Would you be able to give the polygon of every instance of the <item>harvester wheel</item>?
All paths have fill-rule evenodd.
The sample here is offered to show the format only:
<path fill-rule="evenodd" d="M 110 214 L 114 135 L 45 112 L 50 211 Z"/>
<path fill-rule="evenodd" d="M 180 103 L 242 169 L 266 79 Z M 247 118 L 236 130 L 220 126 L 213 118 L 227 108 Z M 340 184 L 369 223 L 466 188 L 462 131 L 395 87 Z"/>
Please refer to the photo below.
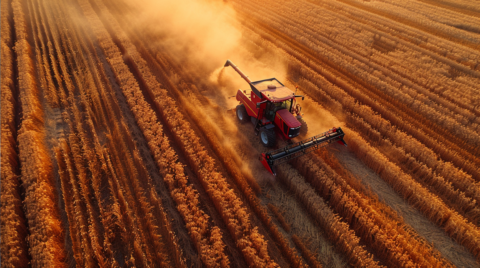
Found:
<path fill-rule="evenodd" d="M 276 141 L 276 135 L 274 129 L 262 129 L 260 132 L 260 139 L 262 143 L 265 147 L 271 147 L 275 145 Z"/>
<path fill-rule="evenodd" d="M 236 114 L 238 119 L 242 124 L 247 122 L 250 121 L 250 118 L 243 104 L 236 106 Z"/>
<path fill-rule="evenodd" d="M 306 122 L 303 118 L 301 118 L 298 120 L 301 124 L 301 126 L 299 136 L 301 138 L 306 137 L 308 130 L 308 126 Z"/>

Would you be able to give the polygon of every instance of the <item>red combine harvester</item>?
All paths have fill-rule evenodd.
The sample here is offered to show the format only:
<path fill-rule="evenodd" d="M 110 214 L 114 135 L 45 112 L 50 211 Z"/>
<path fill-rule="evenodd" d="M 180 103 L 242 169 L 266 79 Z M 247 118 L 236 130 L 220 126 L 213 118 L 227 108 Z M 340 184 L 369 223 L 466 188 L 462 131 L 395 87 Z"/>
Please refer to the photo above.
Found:
<path fill-rule="evenodd" d="M 275 146 L 276 142 L 277 134 L 287 141 L 295 137 L 299 136 L 302 132 L 306 133 L 306 124 L 301 115 L 301 108 L 299 104 L 296 104 L 296 99 L 304 96 L 297 95 L 275 78 L 271 78 L 257 81 L 252 81 L 235 65 L 228 59 L 224 67 L 231 66 L 250 86 L 251 90 L 247 93 L 247 90 L 237 90 L 236 99 L 241 103 L 236 108 L 236 114 L 238 119 L 241 123 L 252 122 L 254 126 L 254 130 L 256 135 L 260 134 L 260 139 L 263 145 L 267 147 Z M 346 145 L 343 139 L 344 133 L 341 128 L 333 128 L 328 131 L 301 141 L 293 143 L 283 148 L 261 154 L 260 160 L 267 170 L 275 176 L 274 166 L 285 162 L 313 151 L 332 142 L 336 141 L 341 144 Z"/>

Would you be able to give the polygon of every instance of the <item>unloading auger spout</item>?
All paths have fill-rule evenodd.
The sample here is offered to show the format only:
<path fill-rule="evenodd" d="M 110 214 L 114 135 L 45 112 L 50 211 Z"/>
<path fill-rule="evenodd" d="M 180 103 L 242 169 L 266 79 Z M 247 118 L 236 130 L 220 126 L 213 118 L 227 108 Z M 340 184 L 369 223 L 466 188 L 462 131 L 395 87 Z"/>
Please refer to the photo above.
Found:
<path fill-rule="evenodd" d="M 246 79 L 246 82 L 250 84 L 252 81 L 232 62 L 229 60 L 227 60 L 224 66 L 224 67 L 228 67 L 231 66 L 245 81 Z"/>

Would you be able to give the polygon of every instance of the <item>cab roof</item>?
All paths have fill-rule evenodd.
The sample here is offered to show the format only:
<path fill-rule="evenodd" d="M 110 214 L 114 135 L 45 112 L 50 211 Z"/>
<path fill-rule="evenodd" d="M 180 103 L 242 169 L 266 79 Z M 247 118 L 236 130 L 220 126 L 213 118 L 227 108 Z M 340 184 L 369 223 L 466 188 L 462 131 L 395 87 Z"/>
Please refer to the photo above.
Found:
<path fill-rule="evenodd" d="M 290 99 L 294 98 L 294 92 L 285 86 L 279 81 L 275 78 L 271 78 L 269 79 L 261 80 L 250 83 L 252 89 L 256 95 L 260 97 L 265 98 L 272 102 L 281 102 Z"/>

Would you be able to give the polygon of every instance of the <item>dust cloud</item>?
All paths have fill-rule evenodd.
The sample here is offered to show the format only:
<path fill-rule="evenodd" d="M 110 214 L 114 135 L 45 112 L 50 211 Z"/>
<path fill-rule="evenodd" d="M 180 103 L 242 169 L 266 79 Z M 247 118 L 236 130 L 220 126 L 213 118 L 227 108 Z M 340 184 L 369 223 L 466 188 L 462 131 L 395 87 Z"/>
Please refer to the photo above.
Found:
<path fill-rule="evenodd" d="M 134 30 L 146 33 L 147 37 L 154 37 L 149 45 L 156 49 L 167 51 L 170 56 L 175 58 L 184 65 L 203 77 L 208 78 L 208 82 L 218 87 L 215 90 L 221 93 L 224 98 L 234 95 L 239 88 L 248 88 L 246 82 L 231 68 L 224 70 L 223 66 L 228 58 L 232 61 L 253 80 L 275 77 L 282 79 L 286 77 L 286 68 L 284 63 L 270 55 L 263 57 L 256 56 L 243 45 L 241 29 L 236 26 L 240 25 L 234 10 L 222 1 L 206 0 L 187 0 L 181 1 L 159 0 L 149 0 L 137 1 L 131 1 L 132 8 L 137 9 L 139 15 L 132 26 Z"/>
<path fill-rule="evenodd" d="M 159 36 L 163 37 L 161 41 L 163 46 L 168 49 L 169 53 L 182 61 L 186 60 L 195 63 L 201 63 L 204 68 L 210 70 L 219 66 L 232 54 L 241 37 L 240 31 L 231 25 L 228 21 L 235 20 L 236 14 L 231 8 L 219 1 L 197 0 L 174 1 L 166 0 L 145 0 L 140 4 L 136 6 L 140 13 L 137 19 L 138 23 L 131 26 L 142 31 L 147 31 L 153 36 Z"/>

